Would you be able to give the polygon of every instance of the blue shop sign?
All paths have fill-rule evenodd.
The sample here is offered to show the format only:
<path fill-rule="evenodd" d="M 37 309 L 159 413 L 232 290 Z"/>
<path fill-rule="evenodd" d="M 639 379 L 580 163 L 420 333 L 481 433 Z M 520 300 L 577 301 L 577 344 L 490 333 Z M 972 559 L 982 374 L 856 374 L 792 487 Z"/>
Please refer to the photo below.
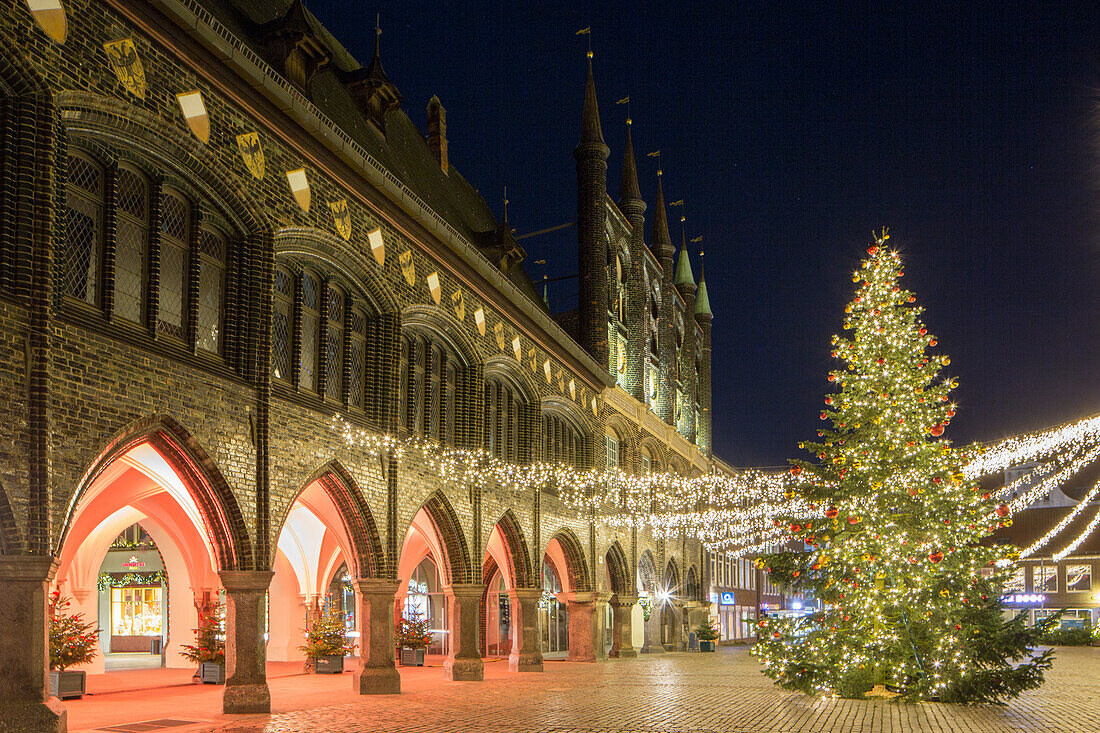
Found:
<path fill-rule="evenodd" d="M 721 592 L 721 605 L 736 605 L 735 593 L 731 592 Z"/>

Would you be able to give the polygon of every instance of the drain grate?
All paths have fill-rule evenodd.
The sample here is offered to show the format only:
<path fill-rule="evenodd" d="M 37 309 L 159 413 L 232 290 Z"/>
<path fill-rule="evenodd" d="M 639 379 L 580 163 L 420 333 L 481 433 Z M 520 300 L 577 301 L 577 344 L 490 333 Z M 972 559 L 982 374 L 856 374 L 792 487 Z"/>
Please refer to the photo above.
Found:
<path fill-rule="evenodd" d="M 192 721 L 172 719 L 155 720 L 138 722 L 98 729 L 104 731 L 110 731 L 113 733 L 142 733 L 146 731 L 156 731 L 168 728 L 194 724 L 198 721 Z"/>

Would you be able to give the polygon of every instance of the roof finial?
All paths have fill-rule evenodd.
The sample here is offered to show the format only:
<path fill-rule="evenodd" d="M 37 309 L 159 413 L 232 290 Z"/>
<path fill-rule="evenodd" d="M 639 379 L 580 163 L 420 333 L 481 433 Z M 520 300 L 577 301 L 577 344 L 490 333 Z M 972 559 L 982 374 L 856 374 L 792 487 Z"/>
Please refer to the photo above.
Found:
<path fill-rule="evenodd" d="M 380 37 L 382 32 L 380 26 L 380 13 L 376 13 L 375 38 L 375 49 L 374 54 L 376 58 L 380 56 Z"/>
<path fill-rule="evenodd" d="M 684 200 L 679 200 L 669 204 L 670 207 L 681 207 L 681 215 L 680 219 L 682 227 L 682 249 L 686 249 L 686 217 L 684 214 Z"/>
<path fill-rule="evenodd" d="M 630 97 L 626 96 L 615 103 L 618 104 L 625 104 L 627 107 L 626 123 L 629 127 L 632 123 L 630 112 Z"/>
<path fill-rule="evenodd" d="M 587 27 L 577 31 L 575 35 L 584 35 L 589 36 L 587 40 L 588 46 L 586 56 L 590 62 L 593 56 L 591 41 L 591 27 Z"/>
<path fill-rule="evenodd" d="M 661 151 L 659 150 L 647 153 L 647 157 L 656 157 L 658 166 L 657 173 L 658 177 L 662 175 L 661 160 L 660 161 Z"/>
<path fill-rule="evenodd" d="M 699 250 L 701 273 L 700 278 L 703 279 L 704 277 L 704 249 L 702 244 L 703 238 L 702 236 L 698 236 L 689 241 L 692 243 L 699 243 Z"/>
<path fill-rule="evenodd" d="M 509 201 L 507 197 L 507 188 L 508 187 L 504 186 L 503 201 L 503 223 L 508 223 L 508 217 L 507 208 Z"/>

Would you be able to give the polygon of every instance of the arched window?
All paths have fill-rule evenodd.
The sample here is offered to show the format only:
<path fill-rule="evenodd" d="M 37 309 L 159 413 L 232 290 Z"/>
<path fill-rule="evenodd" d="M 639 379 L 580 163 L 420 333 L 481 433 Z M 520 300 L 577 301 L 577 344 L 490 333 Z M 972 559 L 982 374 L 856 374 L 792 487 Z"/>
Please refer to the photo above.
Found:
<path fill-rule="evenodd" d="M 521 394 L 509 381 L 498 376 L 486 376 L 485 383 L 483 448 L 492 455 L 503 460 L 515 462 L 527 462 L 530 458 L 525 432 L 521 429 L 526 403 Z"/>
<path fill-rule="evenodd" d="M 327 399 L 337 402 L 343 402 L 343 365 L 345 322 L 345 298 L 343 292 L 337 287 L 329 285 L 327 291 L 325 369 L 325 395 Z"/>
<path fill-rule="evenodd" d="M 416 617 L 428 621 L 432 639 L 427 650 L 428 654 L 443 654 L 447 652 L 448 621 L 445 595 L 442 590 L 435 561 L 429 556 L 424 558 L 415 569 L 408 583 L 403 612 L 404 619 L 412 619 Z"/>
<path fill-rule="evenodd" d="M 146 177 L 129 168 L 123 167 L 118 170 L 117 195 L 116 252 L 115 257 L 113 315 L 135 323 L 144 323 L 148 270 L 150 199 L 149 186 Z"/>
<path fill-rule="evenodd" d="M 93 305 L 100 305 L 100 277 L 103 256 L 104 186 L 104 175 L 100 166 L 82 155 L 72 154 L 68 158 L 67 207 L 66 229 L 67 239 L 63 260 L 63 288 L 66 295 Z"/>
<path fill-rule="evenodd" d="M 644 475 L 653 472 L 655 469 L 654 460 L 651 452 L 649 448 L 643 447 L 640 452 L 639 459 L 639 474 Z"/>
<path fill-rule="evenodd" d="M 544 557 L 541 570 L 542 590 L 542 601 L 539 606 L 541 637 L 541 646 L 543 654 L 569 651 L 568 630 L 568 613 L 566 604 L 559 601 L 557 596 L 562 593 L 562 587 L 556 572 L 548 558 Z"/>
<path fill-rule="evenodd" d="M 162 199 L 162 216 L 160 250 L 159 299 L 157 331 L 181 339 L 185 338 L 188 273 L 188 255 L 191 229 L 191 214 L 189 202 L 176 191 L 165 190 Z"/>
<path fill-rule="evenodd" d="M 318 350 L 320 334 L 320 280 L 313 272 L 305 271 L 300 278 L 301 295 L 299 315 L 301 326 L 301 337 L 299 361 L 298 387 L 313 392 L 317 392 L 318 372 Z"/>
<path fill-rule="evenodd" d="M 272 328 L 272 352 L 271 357 L 273 374 L 276 378 L 288 381 L 292 380 L 291 366 L 292 362 L 292 340 L 294 312 L 295 276 L 286 268 L 281 266 L 276 268 L 274 282 L 274 302 Z"/>
<path fill-rule="evenodd" d="M 465 376 L 464 367 L 458 358 L 438 334 L 427 331 L 416 330 L 404 334 L 402 338 L 402 364 L 399 374 L 403 382 L 401 391 L 403 400 L 400 410 L 404 428 L 411 433 L 428 437 L 444 445 L 458 446 L 460 442 L 457 393 Z"/>
<path fill-rule="evenodd" d="M 223 314 L 224 310 L 226 271 L 226 238 L 214 230 L 205 228 L 200 232 L 199 243 L 200 256 L 197 337 L 198 348 L 217 354 L 222 353 L 224 337 Z"/>
<path fill-rule="evenodd" d="M 348 392 L 350 406 L 360 410 L 364 409 L 364 383 L 367 359 L 366 348 L 366 314 L 359 308 L 350 308 L 349 331 L 349 356 L 350 362 Z"/>
<path fill-rule="evenodd" d="M 580 467 L 582 452 L 582 441 L 580 432 L 568 421 L 559 415 L 551 413 L 543 413 L 543 457 L 546 462 L 560 463 L 571 466 Z"/>
<path fill-rule="evenodd" d="M 612 428 L 608 428 L 605 433 L 605 464 L 607 469 L 612 470 L 620 467 L 620 440 L 618 435 Z"/>

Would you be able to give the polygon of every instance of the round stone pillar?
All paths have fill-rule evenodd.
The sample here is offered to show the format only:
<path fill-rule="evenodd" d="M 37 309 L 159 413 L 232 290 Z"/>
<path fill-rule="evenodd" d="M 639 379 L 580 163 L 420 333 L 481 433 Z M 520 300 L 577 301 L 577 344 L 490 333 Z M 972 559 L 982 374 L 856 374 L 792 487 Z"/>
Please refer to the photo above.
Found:
<path fill-rule="evenodd" d="M 638 600 L 638 596 L 631 596 L 616 594 L 610 601 L 613 613 L 612 647 L 608 656 L 615 658 L 637 658 L 637 651 L 633 648 L 632 637 L 632 610 Z"/>
<path fill-rule="evenodd" d="M 540 588 L 514 588 L 509 594 L 512 611 L 512 647 L 509 657 L 509 670 L 515 672 L 543 672 L 543 659 L 540 646 L 538 623 L 538 606 L 542 592 Z"/>
<path fill-rule="evenodd" d="M 484 586 L 479 584 L 453 584 L 445 588 L 449 607 L 451 647 L 449 656 L 444 660 L 444 679 L 458 681 L 478 681 L 483 679 L 484 669 L 479 647 L 480 605 Z"/>
<path fill-rule="evenodd" d="M 395 598 L 399 585 L 398 581 L 383 579 L 364 578 L 356 580 L 354 584 L 357 592 L 357 615 L 360 621 L 361 633 L 360 664 L 353 677 L 353 689 L 360 694 L 400 694 L 401 682 L 394 660 L 394 610 Z"/>
<path fill-rule="evenodd" d="M 265 595 L 274 573 L 270 571 L 221 571 L 219 575 L 226 592 L 226 684 L 223 696 L 223 712 L 228 714 L 269 713 L 271 708 L 269 687 L 266 681 L 264 630 Z"/>
<path fill-rule="evenodd" d="M 57 569 L 57 560 L 47 556 L 0 556 L 0 618 L 3 622 L 0 626 L 0 731 L 64 732 L 67 728 L 66 711 L 59 699 L 49 696 L 48 667 L 48 585 Z"/>

